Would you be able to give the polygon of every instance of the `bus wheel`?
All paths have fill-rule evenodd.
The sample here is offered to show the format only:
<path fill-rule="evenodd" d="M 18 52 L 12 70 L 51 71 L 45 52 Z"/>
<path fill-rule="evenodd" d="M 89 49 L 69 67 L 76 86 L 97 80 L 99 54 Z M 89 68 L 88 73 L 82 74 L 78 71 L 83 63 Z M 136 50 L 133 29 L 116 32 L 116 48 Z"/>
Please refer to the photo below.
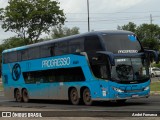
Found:
<path fill-rule="evenodd" d="M 78 105 L 80 101 L 78 94 L 78 90 L 77 92 L 76 88 L 72 88 L 70 92 L 70 102 L 74 105 Z"/>
<path fill-rule="evenodd" d="M 21 102 L 22 100 L 22 98 L 19 90 L 18 88 L 15 92 L 15 98 L 17 102 Z"/>
<path fill-rule="evenodd" d="M 29 100 L 28 93 L 26 89 L 23 89 L 22 94 L 23 101 L 27 103 Z"/>
<path fill-rule="evenodd" d="M 91 105 L 92 103 L 91 94 L 89 89 L 87 88 L 85 88 L 83 92 L 83 101 L 85 105 Z"/>

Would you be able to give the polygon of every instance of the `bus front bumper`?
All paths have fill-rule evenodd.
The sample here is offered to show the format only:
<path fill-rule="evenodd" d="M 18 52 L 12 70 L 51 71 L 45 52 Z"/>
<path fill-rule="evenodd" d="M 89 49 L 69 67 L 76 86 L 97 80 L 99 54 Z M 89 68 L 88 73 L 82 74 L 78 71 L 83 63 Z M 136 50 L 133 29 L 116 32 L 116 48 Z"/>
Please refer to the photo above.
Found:
<path fill-rule="evenodd" d="M 131 99 L 135 99 L 144 98 L 148 98 L 150 95 L 149 94 L 144 96 L 131 97 L 119 98 L 120 97 L 116 98 L 94 98 L 91 100 L 96 101 L 111 101 L 122 100 L 127 99 L 125 100 Z"/>
<path fill-rule="evenodd" d="M 133 99 L 144 98 L 148 98 L 150 95 L 150 91 L 149 90 L 145 91 L 139 92 L 128 93 L 122 92 L 124 93 L 115 92 L 109 95 L 111 97 L 107 98 L 102 97 L 104 98 L 92 98 L 93 101 L 101 100 L 102 101 L 119 100 L 126 99 L 126 100 L 129 99 Z"/>

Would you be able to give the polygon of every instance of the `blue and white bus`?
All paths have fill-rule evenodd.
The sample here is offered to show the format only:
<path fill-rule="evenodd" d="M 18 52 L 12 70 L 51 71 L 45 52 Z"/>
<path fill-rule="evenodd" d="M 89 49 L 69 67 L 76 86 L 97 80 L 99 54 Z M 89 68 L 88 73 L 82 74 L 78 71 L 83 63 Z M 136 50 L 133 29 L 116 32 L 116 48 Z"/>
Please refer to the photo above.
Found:
<path fill-rule="evenodd" d="M 3 51 L 2 56 L 2 77 L 4 88 L 5 96 L 14 99 L 19 102 L 27 102 L 31 99 L 42 99 L 65 100 L 69 100 L 72 104 L 76 105 L 82 102 L 86 105 L 91 105 L 93 101 L 111 101 L 124 102 L 128 99 L 136 98 L 149 97 L 150 91 L 150 80 L 149 71 L 150 55 L 154 56 L 154 60 L 158 63 L 158 56 L 156 52 L 151 50 L 144 50 L 142 46 L 137 38 L 134 33 L 127 31 L 99 31 L 97 32 L 91 32 L 67 37 L 38 43 L 6 50 Z"/>

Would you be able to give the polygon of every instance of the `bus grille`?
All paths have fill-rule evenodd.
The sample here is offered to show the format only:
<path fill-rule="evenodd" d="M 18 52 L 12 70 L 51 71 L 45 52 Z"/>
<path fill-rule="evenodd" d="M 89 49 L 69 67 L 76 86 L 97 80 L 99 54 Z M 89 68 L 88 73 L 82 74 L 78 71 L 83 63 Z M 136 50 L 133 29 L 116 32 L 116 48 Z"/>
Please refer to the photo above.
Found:
<path fill-rule="evenodd" d="M 144 90 L 141 89 L 139 90 L 128 90 L 124 91 L 127 93 L 136 92 L 142 92 Z"/>

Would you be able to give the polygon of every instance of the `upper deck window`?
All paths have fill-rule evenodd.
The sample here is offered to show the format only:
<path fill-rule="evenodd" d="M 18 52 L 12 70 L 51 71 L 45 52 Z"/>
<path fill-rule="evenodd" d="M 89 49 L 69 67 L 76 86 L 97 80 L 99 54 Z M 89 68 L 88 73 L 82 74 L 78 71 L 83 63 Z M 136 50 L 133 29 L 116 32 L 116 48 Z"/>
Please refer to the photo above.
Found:
<path fill-rule="evenodd" d="M 84 38 L 83 37 L 81 38 L 77 38 L 69 41 L 69 53 L 73 53 L 80 52 L 84 51 Z"/>
<path fill-rule="evenodd" d="M 50 57 L 51 55 L 51 49 L 53 45 L 49 44 L 50 45 L 46 45 L 40 46 L 40 57 L 43 57 L 41 58 L 46 57 Z"/>
<path fill-rule="evenodd" d="M 55 55 L 60 55 L 69 53 L 68 52 L 68 42 L 66 41 L 62 42 L 59 42 L 55 43 Z"/>
<path fill-rule="evenodd" d="M 7 53 L 4 54 L 3 62 L 6 63 L 16 62 L 17 60 L 17 52 L 15 51 Z"/>
<path fill-rule="evenodd" d="M 86 35 L 84 44 L 85 48 L 85 51 L 88 51 L 86 52 L 91 51 L 96 51 L 103 50 L 99 37 L 95 35 L 91 36 L 87 36 Z"/>
<path fill-rule="evenodd" d="M 105 45 L 107 51 L 110 51 L 116 54 L 117 53 L 136 53 L 141 51 L 142 49 L 140 44 L 139 41 L 138 41 L 136 36 L 132 34 L 104 34 L 102 35 Z"/>

